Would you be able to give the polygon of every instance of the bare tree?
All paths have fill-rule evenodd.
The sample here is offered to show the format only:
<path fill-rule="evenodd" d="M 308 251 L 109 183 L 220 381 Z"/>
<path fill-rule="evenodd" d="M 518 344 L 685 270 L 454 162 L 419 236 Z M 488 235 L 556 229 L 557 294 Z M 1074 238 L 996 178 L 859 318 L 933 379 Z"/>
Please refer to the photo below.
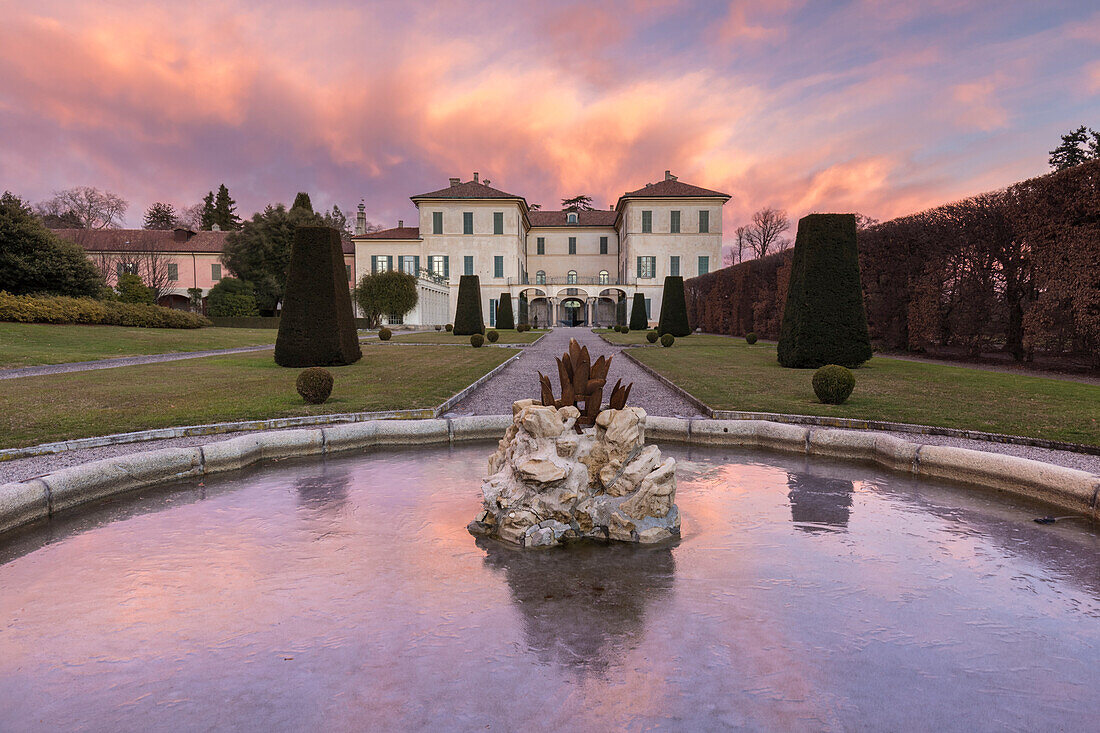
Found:
<path fill-rule="evenodd" d="M 180 208 L 177 215 L 177 219 L 178 225 L 191 230 L 197 232 L 202 230 L 202 219 L 204 206 L 201 202 L 190 206 Z"/>
<path fill-rule="evenodd" d="M 56 192 L 53 197 L 36 205 L 35 212 L 46 221 L 54 220 L 78 224 L 78 228 L 91 229 L 118 228 L 129 204 L 118 195 L 87 186 L 79 186 Z"/>
<path fill-rule="evenodd" d="M 171 277 L 171 266 L 174 262 L 173 258 L 143 243 L 127 241 L 112 251 L 94 251 L 88 253 L 96 267 L 107 281 L 114 281 L 120 273 L 136 274 L 141 278 L 144 285 L 153 291 L 155 302 L 169 293 L 177 281 Z"/>
<path fill-rule="evenodd" d="M 757 259 L 766 256 L 770 253 L 781 251 L 790 247 L 790 239 L 781 236 L 790 229 L 790 222 L 786 211 L 769 207 L 764 207 L 753 214 L 750 224 L 738 229 L 744 229 L 744 240 Z"/>

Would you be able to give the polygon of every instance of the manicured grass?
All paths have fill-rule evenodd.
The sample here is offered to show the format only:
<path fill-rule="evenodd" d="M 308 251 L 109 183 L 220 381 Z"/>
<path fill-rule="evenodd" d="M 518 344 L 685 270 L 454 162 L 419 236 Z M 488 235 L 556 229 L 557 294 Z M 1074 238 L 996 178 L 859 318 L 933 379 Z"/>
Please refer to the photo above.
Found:
<path fill-rule="evenodd" d="M 174 329 L 134 328 L 114 326 L 54 324 L 29 324 L 0 322 L 0 368 L 66 363 L 136 355 L 196 351 L 258 345 L 273 344 L 277 335 L 277 329 L 226 328 Z"/>
<path fill-rule="evenodd" d="M 422 331 L 409 334 L 393 335 L 392 341 L 415 343 L 446 344 L 456 344 L 469 346 L 470 335 L 456 336 L 452 333 L 444 331 Z M 533 342 L 547 332 L 543 329 L 520 333 L 513 330 L 498 330 L 499 337 L 498 344 L 520 344 Z"/>
<path fill-rule="evenodd" d="M 814 370 L 785 369 L 777 364 L 775 346 L 759 343 L 750 347 L 743 340 L 697 334 L 677 341 L 673 348 L 635 349 L 630 353 L 713 408 L 880 420 L 969 429 L 1064 441 L 1100 445 L 1100 387 L 1075 382 L 876 357 L 855 371 L 856 389 L 846 403 L 836 406 L 819 403 L 810 384 Z"/>
<path fill-rule="evenodd" d="M 307 405 L 296 392 L 295 383 L 300 370 L 277 367 L 270 351 L 201 358 L 182 362 L 164 363 L 0 381 L 0 449 L 60 440 L 153 428 L 225 421 L 334 413 L 434 407 L 516 353 L 505 349 L 457 349 L 434 346 L 410 346 L 397 349 L 365 348 L 363 359 L 351 366 L 330 368 L 336 380 L 331 398 L 323 405 Z"/>
<path fill-rule="evenodd" d="M 626 334 L 618 333 L 610 329 L 593 329 L 595 333 L 599 334 L 612 343 L 622 345 L 626 345 L 659 346 L 659 344 L 650 344 L 646 338 L 647 331 L 638 331 L 632 330 Z M 694 335 L 690 338 L 697 338 Z"/>

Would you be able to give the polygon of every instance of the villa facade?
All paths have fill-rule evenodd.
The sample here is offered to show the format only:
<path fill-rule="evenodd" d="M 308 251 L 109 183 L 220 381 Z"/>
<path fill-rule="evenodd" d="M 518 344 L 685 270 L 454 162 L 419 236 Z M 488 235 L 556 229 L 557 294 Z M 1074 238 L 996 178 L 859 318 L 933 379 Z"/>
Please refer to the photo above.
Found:
<path fill-rule="evenodd" d="M 618 301 L 642 292 L 651 323 L 659 314 L 664 276 L 694 277 L 721 266 L 722 208 L 730 195 L 681 182 L 667 170 L 663 180 L 623 194 L 612 208 L 575 212 L 531 210 L 524 197 L 495 189 L 475 173 L 471 182 L 453 178 L 446 188 L 410 197 L 419 212 L 417 226 L 407 227 L 400 220 L 397 227 L 367 233 L 364 205 L 360 205 L 354 238 L 355 282 L 368 273 L 397 268 L 419 277 L 422 298 L 427 290 L 435 292 L 435 307 L 416 310 L 402 319 L 411 326 L 440 324 L 442 294 L 446 295 L 446 322 L 453 320 L 460 274 L 478 274 L 486 325 L 495 325 L 495 310 L 502 293 L 510 293 L 515 313 L 522 295 L 528 302 L 529 321 L 540 326 L 613 325 Z"/>

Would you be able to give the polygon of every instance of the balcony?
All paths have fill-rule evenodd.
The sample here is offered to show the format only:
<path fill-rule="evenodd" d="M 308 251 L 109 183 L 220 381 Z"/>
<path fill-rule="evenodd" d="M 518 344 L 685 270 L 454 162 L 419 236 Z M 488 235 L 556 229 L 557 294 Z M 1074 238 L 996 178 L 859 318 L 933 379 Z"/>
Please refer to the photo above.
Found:
<path fill-rule="evenodd" d="M 586 285 L 621 286 L 616 276 L 613 275 L 603 281 L 597 276 L 579 276 L 571 278 L 566 276 L 545 277 L 542 282 L 535 282 L 535 278 L 530 276 L 522 279 L 508 278 L 507 285 L 529 285 L 538 287 L 543 285 L 554 286 Z"/>

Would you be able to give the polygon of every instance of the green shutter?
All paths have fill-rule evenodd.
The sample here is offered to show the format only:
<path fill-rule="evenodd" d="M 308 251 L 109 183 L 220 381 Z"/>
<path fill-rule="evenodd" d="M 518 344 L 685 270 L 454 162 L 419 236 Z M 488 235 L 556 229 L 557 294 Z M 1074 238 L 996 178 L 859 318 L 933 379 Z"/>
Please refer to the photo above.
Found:
<path fill-rule="evenodd" d="M 642 275 L 642 257 L 638 255 L 637 260 L 637 264 L 636 277 L 641 279 Z"/>
<path fill-rule="evenodd" d="M 444 278 L 449 279 L 449 256 L 444 254 L 443 259 L 443 272 Z"/>
<path fill-rule="evenodd" d="M 414 276 L 419 277 L 420 267 L 420 260 L 419 255 L 414 255 Z"/>
<path fill-rule="evenodd" d="M 443 212 L 437 211 L 433 213 L 433 234 L 443 234 Z"/>

